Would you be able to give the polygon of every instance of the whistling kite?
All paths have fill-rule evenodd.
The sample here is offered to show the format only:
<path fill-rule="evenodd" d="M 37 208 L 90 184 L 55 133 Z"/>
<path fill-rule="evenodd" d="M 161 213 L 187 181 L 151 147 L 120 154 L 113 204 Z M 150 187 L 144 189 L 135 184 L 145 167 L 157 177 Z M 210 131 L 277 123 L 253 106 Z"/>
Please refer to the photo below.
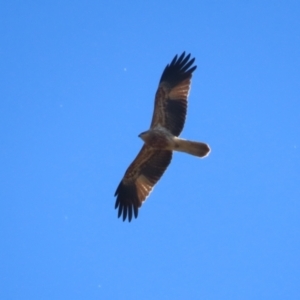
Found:
<path fill-rule="evenodd" d="M 155 97 L 155 105 L 151 125 L 149 130 L 140 134 L 139 137 L 144 141 L 144 145 L 135 159 L 128 168 L 115 193 L 116 198 L 115 208 L 118 208 L 118 217 L 123 216 L 123 222 L 127 217 L 130 223 L 133 213 L 136 219 L 138 215 L 138 210 L 166 169 L 171 161 L 172 155 L 172 151 L 178 151 L 201 157 L 207 156 L 210 151 L 209 146 L 204 143 L 186 140 L 178 138 L 183 128 L 185 121 L 187 109 L 187 99 L 190 88 L 192 74 L 195 70 L 197 66 L 192 66 L 196 58 L 190 59 L 190 54 L 186 56 L 184 51 L 179 58 L 175 56 L 171 63 L 167 65 L 162 74 Z"/>

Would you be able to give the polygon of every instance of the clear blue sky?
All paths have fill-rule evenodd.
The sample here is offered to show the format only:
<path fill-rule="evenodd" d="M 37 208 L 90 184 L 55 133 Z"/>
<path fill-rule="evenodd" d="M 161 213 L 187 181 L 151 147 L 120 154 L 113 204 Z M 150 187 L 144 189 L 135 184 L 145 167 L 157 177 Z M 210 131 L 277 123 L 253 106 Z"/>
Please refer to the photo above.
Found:
<path fill-rule="evenodd" d="M 0 6 L 0 75 L 1 97 L 0 140 L 0 179 L 1 185 L 0 234 L 1 242 L 0 299 L 166 299 L 300 299 L 300 17 L 300 1 L 118 1 L 107 1 L 5 1 Z M 130 223 L 117 219 L 113 194 L 126 169 L 143 145 L 137 134 L 148 129 L 152 115 L 154 95 L 163 69 L 172 58 L 184 50 L 196 57 L 197 70 L 194 74 L 189 101 L 188 115 L 182 137 L 207 142 L 212 148 L 211 156 L 203 160 L 177 153 L 165 174 L 141 209 L 138 218 Z"/>

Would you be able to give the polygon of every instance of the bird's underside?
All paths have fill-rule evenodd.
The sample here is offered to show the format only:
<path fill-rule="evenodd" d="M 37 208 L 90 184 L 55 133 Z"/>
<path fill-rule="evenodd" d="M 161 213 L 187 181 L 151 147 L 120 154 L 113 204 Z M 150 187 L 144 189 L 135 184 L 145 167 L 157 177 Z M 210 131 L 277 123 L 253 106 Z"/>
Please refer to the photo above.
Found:
<path fill-rule="evenodd" d="M 199 142 L 185 140 L 178 137 L 182 130 L 185 122 L 187 107 L 187 100 L 190 88 L 192 74 L 197 66 L 192 66 L 195 59 L 190 59 L 190 54 L 185 57 L 185 51 L 178 59 L 176 55 L 170 64 L 166 66 L 161 77 L 155 99 L 155 106 L 151 124 L 149 130 L 138 135 L 145 143 L 135 159 L 128 168 L 115 193 L 116 198 L 115 208 L 118 208 L 118 217 L 122 216 L 124 221 L 128 217 L 129 223 L 134 215 L 137 219 L 139 209 L 157 182 L 161 177 L 171 161 L 173 151 L 183 152 L 200 157 L 206 157 L 211 150 L 207 144 Z"/>
<path fill-rule="evenodd" d="M 207 144 L 199 142 L 182 139 L 172 135 L 169 131 L 165 129 L 160 126 L 156 126 L 156 127 L 140 134 L 139 137 L 141 137 L 144 141 L 147 146 L 153 149 L 162 150 L 166 150 L 184 152 L 195 156 L 202 157 L 206 156 L 210 150 Z"/>

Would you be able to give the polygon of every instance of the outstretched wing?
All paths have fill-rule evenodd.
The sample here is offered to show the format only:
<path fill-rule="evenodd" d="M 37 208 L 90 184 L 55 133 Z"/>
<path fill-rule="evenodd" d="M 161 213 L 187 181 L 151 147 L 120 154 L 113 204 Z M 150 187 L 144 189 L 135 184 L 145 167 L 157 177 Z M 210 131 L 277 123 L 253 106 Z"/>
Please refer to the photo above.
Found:
<path fill-rule="evenodd" d="M 192 74 L 197 66 L 192 66 L 196 58 L 190 59 L 190 53 L 186 57 L 184 51 L 179 58 L 175 56 L 171 63 L 167 65 L 162 74 L 157 92 L 155 98 L 155 106 L 151 124 L 151 128 L 155 127 L 159 125 L 166 128 L 175 136 L 179 136 L 183 128 L 185 121 L 187 110 L 187 100 L 190 88 Z"/>
<path fill-rule="evenodd" d="M 135 159 L 128 168 L 115 193 L 116 198 L 115 208 L 118 208 L 118 217 L 123 216 L 123 222 L 128 215 L 128 221 L 131 221 L 133 214 L 136 219 L 138 215 L 138 209 L 149 194 L 154 186 L 163 174 L 171 161 L 173 152 L 165 150 L 154 150 L 149 147 L 144 145 Z"/>

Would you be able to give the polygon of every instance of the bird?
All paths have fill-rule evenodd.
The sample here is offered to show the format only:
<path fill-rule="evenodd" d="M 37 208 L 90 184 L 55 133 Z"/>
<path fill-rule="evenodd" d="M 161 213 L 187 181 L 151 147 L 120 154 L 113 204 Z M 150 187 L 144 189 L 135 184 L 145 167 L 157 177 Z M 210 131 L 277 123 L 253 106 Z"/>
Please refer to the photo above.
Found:
<path fill-rule="evenodd" d="M 165 68 L 161 76 L 155 96 L 154 110 L 150 127 L 150 129 L 138 135 L 145 143 L 136 157 L 129 166 L 117 188 L 115 194 L 116 200 L 114 209 L 118 209 L 118 218 L 122 217 L 124 222 L 127 218 L 130 223 L 133 217 L 137 218 L 139 210 L 143 203 L 146 199 L 171 162 L 173 151 L 184 152 L 201 158 L 207 156 L 211 151 L 209 145 L 205 143 L 187 140 L 178 137 L 183 129 L 186 119 L 188 98 L 191 84 L 192 73 L 196 70 L 197 66 L 193 65 L 196 58 L 191 58 L 191 54 L 186 55 L 184 51 L 180 56 L 176 55 L 171 62 Z"/>

